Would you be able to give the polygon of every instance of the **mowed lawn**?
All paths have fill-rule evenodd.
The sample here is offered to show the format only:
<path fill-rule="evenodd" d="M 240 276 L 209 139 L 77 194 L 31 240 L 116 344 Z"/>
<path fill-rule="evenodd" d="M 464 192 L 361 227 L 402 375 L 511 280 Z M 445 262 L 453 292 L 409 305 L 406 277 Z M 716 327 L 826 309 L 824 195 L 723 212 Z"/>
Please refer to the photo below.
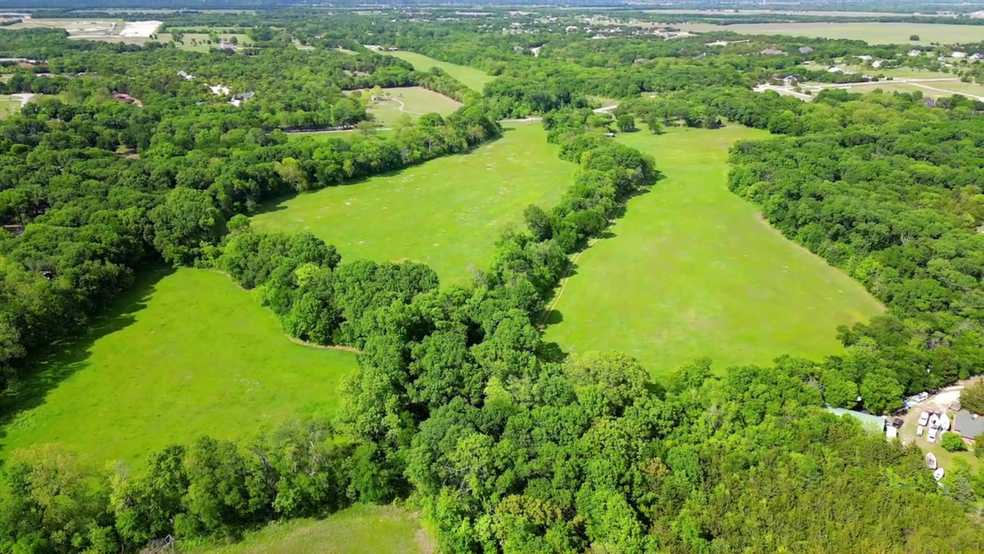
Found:
<path fill-rule="evenodd" d="M 557 342 L 565 351 L 617 350 L 635 356 L 657 377 L 701 356 L 711 356 L 718 371 L 731 364 L 767 363 L 783 353 L 816 358 L 841 350 L 835 335 L 835 326 L 864 320 L 882 309 L 863 287 L 758 219 L 755 206 L 731 194 L 726 186 L 728 148 L 735 140 L 767 137 L 765 132 L 732 126 L 717 130 L 674 129 L 659 137 L 645 131 L 619 135 L 619 141 L 654 155 L 657 167 L 667 176 L 649 192 L 629 200 L 626 215 L 612 226 L 613 237 L 599 240 L 578 259 L 574 275 L 567 281 L 546 333 L 546 340 Z"/>
<path fill-rule="evenodd" d="M 104 460 L 122 459 L 139 465 L 147 453 L 170 443 L 188 443 L 203 434 L 233 439 L 252 435 L 261 428 L 294 417 L 332 414 L 339 402 L 338 392 L 342 377 L 356 370 L 355 354 L 296 345 L 285 337 L 275 316 L 222 273 L 200 270 L 160 270 L 139 283 L 119 303 L 113 313 L 96 321 L 91 334 L 74 343 L 54 348 L 50 359 L 39 364 L 38 371 L 25 383 L 0 398 L 0 414 L 22 409 L 0 432 L 0 457 L 8 457 L 12 449 L 36 443 L 59 442 Z"/>
<path fill-rule="evenodd" d="M 383 100 L 373 102 L 367 111 L 373 115 L 376 122 L 383 125 L 389 125 L 399 120 L 405 115 L 415 121 L 425 114 L 436 113 L 446 116 L 456 111 L 462 104 L 444 95 L 419 87 L 399 87 L 383 89 Z"/>
<path fill-rule="evenodd" d="M 463 282 L 478 269 L 486 269 L 491 259 L 494 243 L 505 227 L 522 222 L 522 212 L 531 202 L 547 207 L 554 205 L 571 182 L 575 166 L 557 158 L 558 147 L 547 143 L 545 133 L 539 123 L 508 124 L 503 137 L 465 154 L 440 158 L 405 170 L 274 202 L 252 219 L 254 228 L 264 231 L 309 231 L 337 248 L 345 260 L 369 258 L 378 261 L 410 259 L 428 264 L 437 271 L 443 282 Z"/>
<path fill-rule="evenodd" d="M 4 117 L 13 113 L 20 109 L 21 105 L 21 101 L 19 98 L 8 95 L 0 95 L 0 118 Z"/>
<path fill-rule="evenodd" d="M 417 71 L 428 71 L 433 67 L 437 67 L 470 88 L 480 92 L 484 89 L 485 84 L 495 78 L 480 70 L 437 60 L 417 53 L 404 51 L 383 52 L 411 63 Z"/>
<path fill-rule="evenodd" d="M 796 36 L 863 40 L 871 44 L 927 44 L 934 43 L 949 44 L 979 42 L 984 41 L 984 26 L 918 23 L 885 23 L 873 22 L 867 23 L 822 22 L 818 23 L 783 23 L 739 24 L 722 26 L 703 23 L 673 25 L 685 31 L 696 32 L 727 31 L 743 34 L 787 35 Z M 920 41 L 909 41 L 910 35 L 919 35 Z"/>
<path fill-rule="evenodd" d="M 242 542 L 213 549 L 191 550 L 192 554 L 427 554 L 435 550 L 432 542 L 420 527 L 416 519 L 403 509 L 390 506 L 375 506 L 357 505 L 334 514 L 323 520 L 299 520 L 272 524 L 259 531 L 247 535 Z"/>

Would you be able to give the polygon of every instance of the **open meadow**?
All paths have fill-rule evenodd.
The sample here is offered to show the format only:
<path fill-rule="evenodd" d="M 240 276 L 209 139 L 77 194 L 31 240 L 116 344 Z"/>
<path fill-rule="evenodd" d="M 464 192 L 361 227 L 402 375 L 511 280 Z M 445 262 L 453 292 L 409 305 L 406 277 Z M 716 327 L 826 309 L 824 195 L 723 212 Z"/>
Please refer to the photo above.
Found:
<path fill-rule="evenodd" d="M 254 533 L 248 534 L 241 543 L 205 550 L 191 550 L 189 554 L 311 554 L 316 552 L 320 554 L 429 554 L 435 550 L 431 541 L 420 527 L 418 521 L 405 510 L 390 506 L 377 506 L 357 505 L 334 514 L 323 520 L 297 520 L 284 523 L 273 523 Z"/>
<path fill-rule="evenodd" d="M 979 42 L 984 41 L 984 26 L 940 24 L 906 23 L 849 23 L 836 22 L 832 23 L 772 23 L 738 24 L 724 26 L 705 23 L 683 24 L 672 25 L 688 32 L 728 31 L 743 34 L 785 35 L 837 39 L 848 39 L 863 40 L 871 44 L 928 44 L 932 43 L 949 44 Z M 920 41 L 909 41 L 910 35 L 919 35 Z"/>
<path fill-rule="evenodd" d="M 545 340 L 557 342 L 565 351 L 617 350 L 634 356 L 656 376 L 701 356 L 711 356 L 718 370 L 732 364 L 767 363 L 782 353 L 817 358 L 842 349 L 835 337 L 835 326 L 866 319 L 882 309 L 860 284 L 784 237 L 757 217 L 757 208 L 727 191 L 727 150 L 736 140 L 766 137 L 765 132 L 734 126 L 716 130 L 674 129 L 658 137 L 644 131 L 619 135 L 618 141 L 655 156 L 657 168 L 666 175 L 652 190 L 629 201 L 626 216 L 613 225 L 610 238 L 601 239 L 579 256 L 573 276 L 562 287 L 555 311 L 549 315 Z"/>
<path fill-rule="evenodd" d="M 417 53 L 404 51 L 396 51 L 394 52 L 380 52 L 402 59 L 411 63 L 417 71 L 428 71 L 433 67 L 438 67 L 457 80 L 474 90 L 481 92 L 487 82 L 495 78 L 478 69 L 437 60 Z"/>
<path fill-rule="evenodd" d="M 436 270 L 444 282 L 468 279 L 474 269 L 485 269 L 490 260 L 496 238 L 506 226 L 521 222 L 523 209 L 533 202 L 547 207 L 555 204 L 570 182 L 575 166 L 557 158 L 558 147 L 547 143 L 544 131 L 539 123 L 507 124 L 503 137 L 481 146 L 466 154 L 445 157 L 397 172 L 276 201 L 267 205 L 266 211 L 253 217 L 253 228 L 265 231 L 309 231 L 337 247 L 345 260 L 366 258 L 379 261 L 409 259 L 426 263 Z"/>
<path fill-rule="evenodd" d="M 405 115 L 410 116 L 411 120 L 416 121 L 419 117 L 428 113 L 438 113 L 445 117 L 456 111 L 462 104 L 448 97 L 421 87 L 398 87 L 383 89 L 383 98 L 372 103 L 368 110 L 373 116 L 376 122 L 384 126 L 389 125 L 399 120 Z"/>
<path fill-rule="evenodd" d="M 20 99 L 16 97 L 8 95 L 0 95 L 0 119 L 16 111 L 21 107 L 22 103 Z"/>
<path fill-rule="evenodd" d="M 98 459 L 121 459 L 138 464 L 150 452 L 171 443 L 188 443 L 203 434 L 230 439 L 253 435 L 263 427 L 294 417 L 331 414 L 338 405 L 337 393 L 343 377 L 356 369 L 355 354 L 294 344 L 282 332 L 275 315 L 221 273 L 189 269 L 163 269 L 136 284 L 111 313 L 95 322 L 90 333 L 77 341 L 52 347 L 50 356 L 29 373 L 24 382 L 0 395 L 0 413 L 15 415 L 0 428 L 0 457 L 7 457 L 12 449 L 39 443 L 58 442 L 87 453 Z"/>

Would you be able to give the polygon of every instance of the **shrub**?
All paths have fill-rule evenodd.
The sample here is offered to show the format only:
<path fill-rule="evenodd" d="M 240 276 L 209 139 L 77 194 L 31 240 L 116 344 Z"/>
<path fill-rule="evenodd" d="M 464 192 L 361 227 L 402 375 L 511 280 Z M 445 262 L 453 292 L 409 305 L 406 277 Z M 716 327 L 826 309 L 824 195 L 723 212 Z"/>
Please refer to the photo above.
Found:
<path fill-rule="evenodd" d="M 941 442 L 941 446 L 946 450 L 950 452 L 958 452 L 967 451 L 967 447 L 960 435 L 950 432 L 945 432 L 942 437 Z"/>

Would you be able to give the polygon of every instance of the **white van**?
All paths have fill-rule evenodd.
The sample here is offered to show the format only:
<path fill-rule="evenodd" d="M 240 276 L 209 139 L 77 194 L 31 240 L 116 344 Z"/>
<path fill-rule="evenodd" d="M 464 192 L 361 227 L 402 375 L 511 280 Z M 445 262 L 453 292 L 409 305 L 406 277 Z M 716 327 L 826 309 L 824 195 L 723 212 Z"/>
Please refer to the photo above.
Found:
<path fill-rule="evenodd" d="M 938 429 L 934 428 L 931 428 L 928 436 L 927 439 L 929 443 L 935 443 L 937 437 Z"/>

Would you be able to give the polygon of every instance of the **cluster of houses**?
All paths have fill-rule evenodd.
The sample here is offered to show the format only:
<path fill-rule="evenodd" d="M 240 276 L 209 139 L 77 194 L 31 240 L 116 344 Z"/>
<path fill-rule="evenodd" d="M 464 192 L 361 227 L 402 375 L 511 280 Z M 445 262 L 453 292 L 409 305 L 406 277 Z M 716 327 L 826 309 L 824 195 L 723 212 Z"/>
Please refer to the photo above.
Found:
<path fill-rule="evenodd" d="M 252 91 L 232 94 L 232 98 L 228 102 L 228 104 L 238 107 L 255 97 L 255 93 Z M 232 91 L 226 86 L 221 84 L 209 86 L 211 92 L 216 95 L 229 97 Z"/>

